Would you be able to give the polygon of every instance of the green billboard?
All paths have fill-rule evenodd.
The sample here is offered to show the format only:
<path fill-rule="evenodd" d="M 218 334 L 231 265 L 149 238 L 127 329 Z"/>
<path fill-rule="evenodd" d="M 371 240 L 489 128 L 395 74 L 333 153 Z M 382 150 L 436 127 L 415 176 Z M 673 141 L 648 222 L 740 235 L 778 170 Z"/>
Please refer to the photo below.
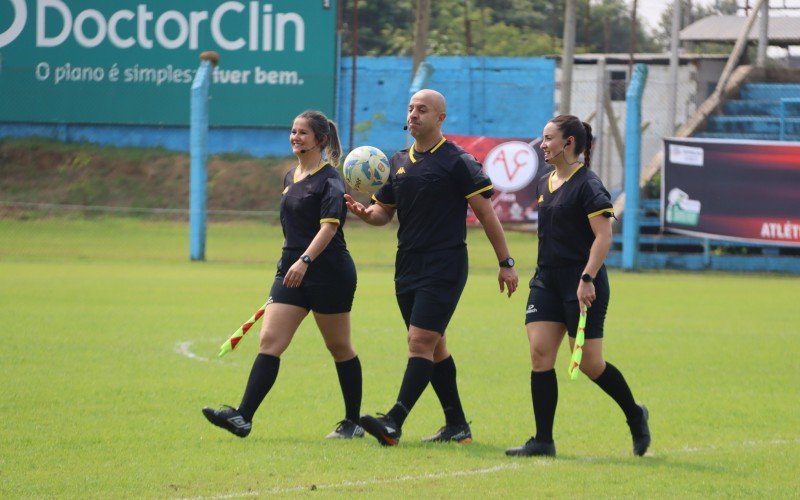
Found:
<path fill-rule="evenodd" d="M 0 0 L 0 122 L 187 125 L 189 120 L 189 91 L 203 51 L 217 50 L 221 60 L 214 72 L 211 93 L 210 124 L 217 126 L 286 126 L 303 109 L 319 109 L 332 117 L 334 111 L 336 0 L 251 0 L 229 1 L 183 0 Z"/>

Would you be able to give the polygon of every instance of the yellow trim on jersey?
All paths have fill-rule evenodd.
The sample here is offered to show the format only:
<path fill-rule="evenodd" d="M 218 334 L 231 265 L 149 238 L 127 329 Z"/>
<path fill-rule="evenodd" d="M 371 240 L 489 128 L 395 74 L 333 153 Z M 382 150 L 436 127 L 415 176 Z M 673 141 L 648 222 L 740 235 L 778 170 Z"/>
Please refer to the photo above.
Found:
<path fill-rule="evenodd" d="M 396 206 L 394 205 L 382 202 L 375 197 L 375 195 L 372 195 L 371 199 L 378 204 L 382 206 L 387 207 L 393 208 Z"/>
<path fill-rule="evenodd" d="M 286 194 L 288 191 L 290 186 L 286 186 L 282 193 L 282 194 Z"/>
<path fill-rule="evenodd" d="M 444 136 L 442 138 L 429 152 L 433 153 L 434 152 L 442 145 L 445 143 L 446 139 Z"/>
<path fill-rule="evenodd" d="M 493 185 L 490 184 L 490 185 L 473 192 L 465 196 L 465 199 L 469 199 L 474 196 L 486 191 L 489 190 L 493 189 Z"/>
<path fill-rule="evenodd" d="M 446 138 L 443 136 L 441 140 L 432 148 L 428 151 L 430 153 L 435 152 L 440 146 L 446 142 Z M 416 141 L 409 149 L 409 159 L 410 159 L 412 163 L 416 163 L 417 159 L 414 157 L 413 153 L 416 143 Z"/>
<path fill-rule="evenodd" d="M 612 208 L 605 208 L 589 214 L 586 216 L 590 219 L 596 216 L 600 215 L 604 213 L 611 213 L 613 217 L 614 212 Z"/>
<path fill-rule="evenodd" d="M 313 175 L 327 165 L 327 162 L 321 158 L 319 163 L 317 167 L 310 172 L 304 177 L 298 178 L 299 166 L 295 170 L 293 177 L 293 182 L 296 183 L 305 178 L 309 177 Z M 304 174 L 299 174 L 302 175 Z"/>
<path fill-rule="evenodd" d="M 554 190 L 552 187 L 552 180 L 556 173 L 556 170 L 553 170 L 549 176 L 548 181 L 548 189 L 551 194 Z M 573 173 L 566 179 L 562 182 L 562 185 L 571 179 L 580 169 L 584 167 L 584 163 L 580 163 L 579 167 L 573 171 Z"/>
<path fill-rule="evenodd" d="M 339 219 L 335 218 L 323 218 L 325 219 L 320 219 L 320 224 L 325 223 L 327 223 L 340 224 L 340 223 Z"/>

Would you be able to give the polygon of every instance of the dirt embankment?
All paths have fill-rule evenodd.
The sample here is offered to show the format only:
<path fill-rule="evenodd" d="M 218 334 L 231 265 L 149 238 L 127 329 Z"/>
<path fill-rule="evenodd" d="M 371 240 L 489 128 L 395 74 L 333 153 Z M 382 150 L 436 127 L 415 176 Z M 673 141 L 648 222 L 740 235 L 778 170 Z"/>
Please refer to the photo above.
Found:
<path fill-rule="evenodd" d="M 188 155 L 161 150 L 141 149 L 106 148 L 83 144 L 63 144 L 52 141 L 27 139 L 13 140 L 0 140 L 0 201 L 145 208 L 187 208 L 189 203 L 190 181 L 190 160 Z M 208 208 L 212 210 L 276 210 L 279 203 L 283 176 L 295 163 L 294 158 L 254 158 L 242 156 L 223 155 L 210 157 L 208 164 Z"/>

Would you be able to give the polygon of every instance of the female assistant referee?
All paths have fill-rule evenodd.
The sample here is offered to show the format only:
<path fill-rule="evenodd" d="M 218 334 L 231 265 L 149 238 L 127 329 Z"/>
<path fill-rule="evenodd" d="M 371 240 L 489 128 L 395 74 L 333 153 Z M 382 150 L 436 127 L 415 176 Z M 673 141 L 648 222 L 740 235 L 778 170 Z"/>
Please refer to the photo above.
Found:
<path fill-rule="evenodd" d="M 345 439 L 364 436 L 364 430 L 358 423 L 362 394 L 362 367 L 351 343 L 350 313 L 356 287 L 356 269 L 346 246 L 343 230 L 347 211 L 344 199 L 344 183 L 336 169 L 341 153 L 341 148 L 336 125 L 319 111 L 305 111 L 295 118 L 289 138 L 292 150 L 299 160 L 298 166 L 286 174 L 280 206 L 280 217 L 285 239 L 282 253 L 270 293 L 261 331 L 259 352 L 252 367 L 243 397 L 238 409 L 228 406 L 217 409 L 205 407 L 202 412 L 210 422 L 244 438 L 251 432 L 253 415 L 277 379 L 281 355 L 288 347 L 301 322 L 312 310 L 317 325 L 334 360 L 345 404 L 345 417 L 327 437 Z"/>
<path fill-rule="evenodd" d="M 637 405 L 630 389 L 621 372 L 613 365 L 604 360 L 602 349 L 603 328 L 610 295 L 610 289 L 604 262 L 611 245 L 613 208 L 609 194 L 596 174 L 589 170 L 592 141 L 591 127 L 574 116 L 561 114 L 546 124 L 541 145 L 546 161 L 555 167 L 553 171 L 541 177 L 537 183 L 539 252 L 536 272 L 531 281 L 526 313 L 526 324 L 532 364 L 531 389 L 536 430 L 536 435 L 521 446 L 505 450 L 509 456 L 555 456 L 556 452 L 553 436 L 553 426 L 558 396 L 558 386 L 554 367 L 558 350 L 566 331 L 573 348 L 580 311 L 587 310 L 585 341 L 580 369 L 613 399 L 625 414 L 632 435 L 634 455 L 645 455 L 651 441 L 648 423 L 648 409 L 642 405 Z M 583 153 L 584 163 L 578 161 L 579 153 Z"/>

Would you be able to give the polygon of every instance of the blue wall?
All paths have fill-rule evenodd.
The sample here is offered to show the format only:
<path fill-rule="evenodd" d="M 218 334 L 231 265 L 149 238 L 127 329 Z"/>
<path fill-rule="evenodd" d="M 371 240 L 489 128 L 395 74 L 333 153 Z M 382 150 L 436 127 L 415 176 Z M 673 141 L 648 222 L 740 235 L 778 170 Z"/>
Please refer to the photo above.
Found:
<path fill-rule="evenodd" d="M 445 94 L 448 102 L 448 115 L 444 128 L 445 133 L 502 137 L 537 137 L 555 109 L 555 60 L 541 58 L 479 57 L 432 57 L 427 60 L 435 69 L 429 86 Z M 354 145 L 370 144 L 379 147 L 389 154 L 411 143 L 403 129 L 411 79 L 411 57 L 360 57 L 358 61 Z M 189 127 L 60 124 L 0 123 L 0 137 L 44 136 L 67 142 L 83 141 L 116 146 L 151 147 L 158 146 L 173 150 L 189 152 Z M 257 156 L 288 155 L 288 122 L 285 129 L 214 127 L 209 132 L 209 153 L 242 152 Z M 348 149 L 352 59 L 342 59 L 339 83 L 338 123 L 344 149 Z M 189 99 L 189 85 L 185 96 Z"/>
<path fill-rule="evenodd" d="M 544 125 L 554 114 L 555 60 L 538 58 L 482 57 L 431 57 L 427 59 L 434 69 L 429 87 L 442 92 L 447 100 L 448 114 L 443 129 L 445 134 L 482 135 L 497 137 L 538 137 Z M 404 125 L 411 81 L 411 57 L 361 57 L 358 61 L 354 146 L 368 144 L 381 148 L 388 154 L 410 143 L 402 129 Z M 350 95 L 352 72 L 352 59 L 344 59 L 341 64 L 339 118 L 340 132 L 345 150 L 349 142 Z"/>

